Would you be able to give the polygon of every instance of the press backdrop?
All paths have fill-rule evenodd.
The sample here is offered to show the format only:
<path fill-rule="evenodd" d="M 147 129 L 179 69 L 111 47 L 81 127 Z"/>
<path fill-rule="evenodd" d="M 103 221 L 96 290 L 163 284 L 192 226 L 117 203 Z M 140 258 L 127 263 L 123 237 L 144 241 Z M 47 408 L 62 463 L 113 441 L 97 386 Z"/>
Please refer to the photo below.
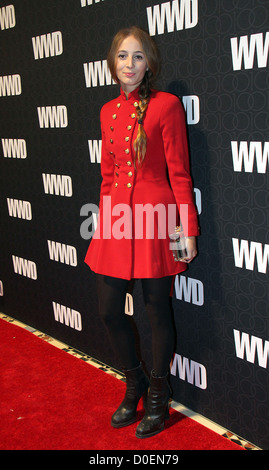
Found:
<path fill-rule="evenodd" d="M 268 0 L 179 0 L 164 2 L 156 0 L 0 0 L 0 106 L 1 224 L 0 307 L 2 311 L 116 368 L 120 365 L 110 346 L 106 333 L 98 316 L 94 275 L 83 261 L 96 223 L 100 183 L 100 141 L 99 112 L 103 104 L 119 94 L 118 86 L 112 83 L 105 58 L 112 38 L 119 28 L 135 24 L 147 29 L 159 45 L 162 57 L 162 71 L 157 87 L 181 97 L 185 108 L 188 126 L 192 172 L 200 224 L 199 255 L 185 274 L 176 278 L 173 304 L 177 341 L 171 376 L 174 399 L 259 446 L 269 449 L 268 382 L 269 331 L 268 326 L 268 270 L 269 250 L 268 217 L 269 198 L 268 194 L 268 57 L 269 43 Z M 140 336 L 139 348 L 149 371 L 151 367 L 151 336 L 138 280 L 127 297 L 126 309 Z"/>

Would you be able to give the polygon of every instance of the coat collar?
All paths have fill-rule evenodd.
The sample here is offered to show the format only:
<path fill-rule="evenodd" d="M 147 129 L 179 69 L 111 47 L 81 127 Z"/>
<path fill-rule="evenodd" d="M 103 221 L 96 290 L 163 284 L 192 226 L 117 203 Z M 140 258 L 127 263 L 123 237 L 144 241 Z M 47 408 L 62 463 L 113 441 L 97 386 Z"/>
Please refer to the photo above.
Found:
<path fill-rule="evenodd" d="M 134 103 L 136 101 L 140 101 L 139 92 L 139 85 L 137 88 L 128 94 L 128 99 L 127 99 L 125 94 L 121 87 L 120 91 L 121 95 L 121 96 L 124 101 L 129 101 L 127 102 Z"/>

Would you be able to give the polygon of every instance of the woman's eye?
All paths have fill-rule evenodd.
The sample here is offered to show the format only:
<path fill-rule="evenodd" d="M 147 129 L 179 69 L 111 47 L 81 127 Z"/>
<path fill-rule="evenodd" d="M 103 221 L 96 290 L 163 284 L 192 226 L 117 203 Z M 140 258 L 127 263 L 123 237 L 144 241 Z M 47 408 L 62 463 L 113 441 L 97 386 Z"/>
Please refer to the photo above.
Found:
<path fill-rule="evenodd" d="M 144 58 L 145 57 L 139 54 L 134 56 L 133 55 L 133 60 L 140 61 L 142 61 Z M 127 58 L 127 54 L 120 53 L 119 55 L 118 53 L 118 58 L 121 60 L 126 60 Z"/>

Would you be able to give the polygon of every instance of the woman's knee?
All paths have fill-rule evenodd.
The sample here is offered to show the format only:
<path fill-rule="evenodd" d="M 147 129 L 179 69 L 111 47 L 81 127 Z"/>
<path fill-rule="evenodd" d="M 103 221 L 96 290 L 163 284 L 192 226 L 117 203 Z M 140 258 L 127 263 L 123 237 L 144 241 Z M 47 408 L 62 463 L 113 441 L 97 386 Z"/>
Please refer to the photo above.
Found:
<path fill-rule="evenodd" d="M 122 315 L 124 312 L 125 298 L 126 295 L 125 290 L 125 283 L 116 281 L 123 281 L 112 278 L 108 278 L 104 276 L 97 276 L 97 285 L 98 297 L 99 313 L 103 321 L 108 325 L 112 324 L 118 321 L 119 315 Z"/>

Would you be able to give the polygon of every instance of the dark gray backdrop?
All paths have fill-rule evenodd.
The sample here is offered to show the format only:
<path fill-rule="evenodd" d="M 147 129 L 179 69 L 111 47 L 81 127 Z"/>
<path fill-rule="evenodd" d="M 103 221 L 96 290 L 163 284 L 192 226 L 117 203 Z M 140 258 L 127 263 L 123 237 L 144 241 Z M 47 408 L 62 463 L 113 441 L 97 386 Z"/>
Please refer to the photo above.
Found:
<path fill-rule="evenodd" d="M 135 24 L 151 31 L 161 51 L 162 72 L 157 86 L 182 98 L 187 111 L 192 173 L 200 215 L 199 256 L 190 266 L 186 274 L 177 278 L 173 300 L 177 342 L 171 377 L 174 399 L 263 448 L 269 448 L 268 425 L 268 256 L 269 252 L 268 207 L 268 0 L 192 0 L 167 2 L 144 0 L 45 0 L 1 0 L 0 5 L 0 96 L 1 134 L 0 138 L 1 220 L 0 307 L 3 312 L 45 332 L 114 367 L 120 367 L 98 316 L 94 276 L 83 261 L 89 242 L 84 236 L 92 229 L 88 204 L 99 204 L 100 165 L 91 161 L 88 141 L 100 141 L 99 114 L 102 104 L 118 95 L 119 91 L 102 72 L 111 38 L 119 28 Z M 140 338 L 140 348 L 148 370 L 151 366 L 151 338 L 138 281 L 133 290 L 133 312 Z M 38 108 L 44 107 L 44 111 L 57 113 L 56 127 L 40 127 Z M 51 185 L 51 195 L 45 191 L 42 174 L 61 185 L 59 196 Z M 91 62 L 97 86 L 87 86 L 84 65 L 89 70 Z M 49 255 L 48 240 L 55 249 L 62 250 L 52 260 Z"/>

